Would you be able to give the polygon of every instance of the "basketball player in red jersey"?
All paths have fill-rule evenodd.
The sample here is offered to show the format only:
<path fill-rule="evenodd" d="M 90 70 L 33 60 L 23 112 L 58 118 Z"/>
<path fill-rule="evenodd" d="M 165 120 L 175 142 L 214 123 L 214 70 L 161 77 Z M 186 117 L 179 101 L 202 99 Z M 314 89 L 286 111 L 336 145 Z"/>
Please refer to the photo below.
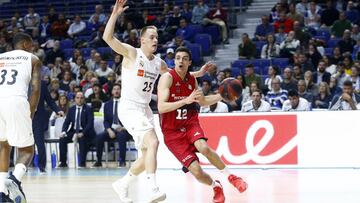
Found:
<path fill-rule="evenodd" d="M 189 74 L 188 69 L 191 64 L 191 53 L 186 47 L 179 47 L 175 53 L 175 69 L 169 71 L 161 76 L 158 87 L 158 108 L 160 115 L 160 121 L 165 143 L 168 148 L 181 163 L 185 167 L 193 174 L 198 181 L 212 187 L 214 192 L 213 202 L 220 203 L 224 202 L 225 198 L 221 184 L 218 180 L 213 180 L 208 174 L 204 172 L 200 166 L 198 156 L 194 153 L 199 152 L 205 156 L 208 160 L 226 176 L 231 184 L 240 192 L 244 192 L 247 188 L 247 183 L 240 178 L 230 173 L 228 169 L 220 158 L 207 144 L 205 136 L 198 119 L 197 103 L 203 106 L 211 105 L 223 99 L 219 94 L 207 96 L 203 96 L 202 91 L 198 90 L 198 86 L 194 77 Z"/>

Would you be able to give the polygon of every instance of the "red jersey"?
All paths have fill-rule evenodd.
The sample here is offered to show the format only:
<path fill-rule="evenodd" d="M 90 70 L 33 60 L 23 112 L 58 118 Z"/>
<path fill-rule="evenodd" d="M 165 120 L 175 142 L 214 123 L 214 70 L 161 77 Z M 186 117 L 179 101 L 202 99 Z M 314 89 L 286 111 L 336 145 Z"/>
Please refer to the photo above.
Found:
<path fill-rule="evenodd" d="M 160 123 L 162 129 L 180 129 L 194 123 L 199 123 L 198 116 L 198 106 L 195 102 L 191 104 L 182 106 L 180 108 L 170 112 L 164 113 L 160 115 Z M 172 85 L 171 85 L 170 89 L 168 102 L 175 102 L 183 99 L 187 97 L 195 90 L 196 86 L 196 82 L 195 77 L 191 76 L 190 73 L 187 73 L 183 81 L 179 75 L 178 75 L 174 69 L 169 71 L 173 79 Z"/>

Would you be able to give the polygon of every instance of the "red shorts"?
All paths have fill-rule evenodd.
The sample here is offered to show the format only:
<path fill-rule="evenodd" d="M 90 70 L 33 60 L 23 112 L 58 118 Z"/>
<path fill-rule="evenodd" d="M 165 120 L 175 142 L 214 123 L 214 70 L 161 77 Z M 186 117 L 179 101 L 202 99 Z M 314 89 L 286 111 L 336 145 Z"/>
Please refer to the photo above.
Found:
<path fill-rule="evenodd" d="M 179 129 L 163 129 L 164 141 L 168 148 L 173 154 L 182 164 L 184 166 L 188 168 L 191 163 L 196 160 L 199 160 L 196 154 L 198 151 L 194 145 L 194 142 L 200 139 L 204 139 L 207 140 L 201 127 L 197 122 L 196 124 L 192 124 L 183 128 Z"/>

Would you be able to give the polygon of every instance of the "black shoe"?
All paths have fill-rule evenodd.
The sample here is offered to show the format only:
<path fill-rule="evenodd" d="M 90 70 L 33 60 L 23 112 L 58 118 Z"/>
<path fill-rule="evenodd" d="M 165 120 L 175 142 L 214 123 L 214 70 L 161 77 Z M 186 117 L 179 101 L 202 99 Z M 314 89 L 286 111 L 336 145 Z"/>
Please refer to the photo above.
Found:
<path fill-rule="evenodd" d="M 5 193 L 1 192 L 0 195 L 0 202 L 3 203 L 14 203 L 14 201 L 10 199 L 9 195 L 5 195 Z"/>
<path fill-rule="evenodd" d="M 126 162 L 120 162 L 119 165 L 119 167 L 126 167 Z"/>
<path fill-rule="evenodd" d="M 39 171 L 40 169 L 40 174 L 45 174 L 46 172 L 45 168 L 40 168 Z"/>
<path fill-rule="evenodd" d="M 10 162 L 9 165 L 9 167 L 14 167 L 14 163 L 12 162 Z"/>
<path fill-rule="evenodd" d="M 61 162 L 58 166 L 58 168 L 67 168 L 69 166 L 65 163 L 63 163 Z"/>
<path fill-rule="evenodd" d="M 102 163 L 97 161 L 97 162 L 94 163 L 92 167 L 96 168 L 97 167 L 102 167 Z"/>
<path fill-rule="evenodd" d="M 26 198 L 21 186 L 21 182 L 18 180 L 17 180 L 15 176 L 10 172 L 10 173 L 9 177 L 5 180 L 5 185 L 6 187 L 9 191 L 9 195 L 10 199 L 14 200 L 16 202 L 26 202 Z"/>

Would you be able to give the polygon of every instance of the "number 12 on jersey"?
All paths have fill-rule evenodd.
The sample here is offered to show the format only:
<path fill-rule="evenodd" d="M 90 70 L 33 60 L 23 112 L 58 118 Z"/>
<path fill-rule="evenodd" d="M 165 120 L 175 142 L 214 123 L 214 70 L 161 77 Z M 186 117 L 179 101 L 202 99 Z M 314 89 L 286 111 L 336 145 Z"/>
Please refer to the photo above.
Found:
<path fill-rule="evenodd" d="M 179 120 L 183 120 L 187 119 L 187 109 L 177 109 L 177 114 L 176 119 Z"/>

